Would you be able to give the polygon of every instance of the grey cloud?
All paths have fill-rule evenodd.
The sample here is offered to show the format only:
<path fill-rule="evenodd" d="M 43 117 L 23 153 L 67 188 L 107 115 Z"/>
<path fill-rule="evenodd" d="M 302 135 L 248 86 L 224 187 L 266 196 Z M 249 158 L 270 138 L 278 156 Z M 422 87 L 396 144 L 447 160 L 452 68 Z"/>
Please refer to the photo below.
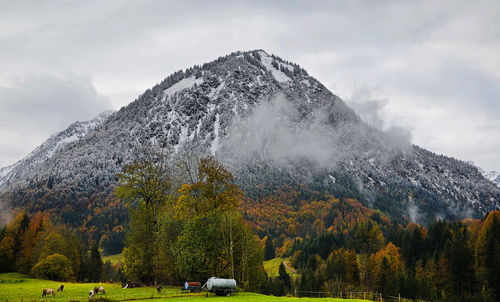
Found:
<path fill-rule="evenodd" d="M 354 89 L 352 96 L 346 99 L 347 104 L 360 116 L 360 118 L 370 125 L 385 132 L 385 139 L 389 145 L 396 146 L 405 150 L 411 144 L 412 136 L 411 129 L 399 124 L 389 121 L 389 115 L 385 112 L 386 107 L 390 101 L 386 98 L 380 97 L 375 97 L 372 90 L 365 86 Z"/>
<path fill-rule="evenodd" d="M 322 123 L 327 118 L 318 115 L 316 119 L 298 122 L 299 116 L 297 109 L 284 96 L 278 96 L 269 101 L 264 101 L 255 108 L 250 116 L 239 122 L 236 129 L 232 131 L 223 145 L 222 157 L 249 158 L 255 154 L 262 154 L 276 163 L 282 165 L 290 161 L 307 159 L 324 166 L 333 167 L 339 159 L 338 136 Z"/>
<path fill-rule="evenodd" d="M 322 107 L 317 109 L 306 118 L 301 118 L 295 106 L 298 102 L 279 95 L 268 101 L 263 101 L 254 108 L 252 113 L 238 122 L 223 143 L 221 151 L 217 155 L 224 159 L 234 163 L 243 162 L 254 156 L 262 156 L 282 166 L 294 161 L 307 160 L 323 168 L 334 169 L 339 162 L 358 156 L 368 156 L 367 149 L 371 155 L 381 161 L 390 159 L 394 151 L 409 151 L 410 143 L 404 131 L 395 128 L 384 132 L 376 130 L 362 123 L 347 123 L 334 126 L 329 122 L 328 112 Z"/>
<path fill-rule="evenodd" d="M 409 201 L 407 209 L 408 215 L 410 219 L 411 222 L 417 223 L 421 223 L 420 218 L 421 220 L 421 215 L 420 211 L 418 207 L 415 203 L 411 198 L 409 195 Z"/>
<path fill-rule="evenodd" d="M 2 142 L 0 152 L 1 166 L 12 163 L 23 155 L 28 153 L 52 134 L 65 128 L 71 123 L 77 120 L 88 120 L 103 111 L 110 108 L 110 103 L 108 99 L 97 92 L 88 78 L 84 77 L 69 76 L 62 78 L 49 75 L 38 75 L 15 80 L 7 87 L 0 87 L 0 138 Z M 13 155 L 11 150 L 16 150 L 17 157 Z"/>
<path fill-rule="evenodd" d="M 0 201 L 0 227 L 2 227 L 10 221 L 13 217 L 13 213 L 11 208 L 1 200 Z"/>
<path fill-rule="evenodd" d="M 436 106 L 447 106 L 452 109 L 457 107 L 470 109 L 472 114 L 481 114 L 493 118 L 497 118 L 500 114 L 500 85 L 498 85 L 499 79 L 487 72 L 479 70 L 477 67 L 469 66 L 455 60 L 444 59 L 444 60 L 426 68 L 427 77 L 423 78 L 410 71 L 398 73 L 398 77 L 393 77 L 393 82 L 397 84 L 399 89 L 403 90 L 408 94 L 415 96 L 420 96 L 420 100 L 421 105 Z"/>
<path fill-rule="evenodd" d="M 345 99 L 349 106 L 354 109 L 357 114 L 366 122 L 371 125 L 381 130 L 384 130 L 384 125 L 385 119 L 381 116 L 383 108 L 385 107 L 389 100 L 382 98 L 377 98 L 373 96 L 371 90 L 366 87 L 361 87 L 355 89 L 350 97 Z"/>

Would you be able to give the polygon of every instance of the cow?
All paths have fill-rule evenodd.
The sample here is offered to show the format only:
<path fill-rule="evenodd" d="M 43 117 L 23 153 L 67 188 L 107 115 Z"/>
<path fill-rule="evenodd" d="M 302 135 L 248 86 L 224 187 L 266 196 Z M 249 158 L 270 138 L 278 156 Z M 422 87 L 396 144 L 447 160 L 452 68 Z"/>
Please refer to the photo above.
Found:
<path fill-rule="evenodd" d="M 43 289 L 42 296 L 42 297 L 46 297 L 46 295 L 50 295 L 55 296 L 55 292 L 54 289 L 50 288 L 45 288 L 47 289 Z"/>
<path fill-rule="evenodd" d="M 96 287 L 94 288 L 94 292 L 95 294 L 100 293 L 105 294 L 105 292 L 104 287 L 100 286 L 101 287 Z"/>
<path fill-rule="evenodd" d="M 162 287 L 163 286 L 160 285 L 156 286 L 157 292 L 157 293 L 161 293 L 162 291 Z"/>
<path fill-rule="evenodd" d="M 58 292 L 60 292 L 58 291 L 63 292 L 64 286 L 62 283 L 57 290 Z"/>
<path fill-rule="evenodd" d="M 92 299 L 93 298 L 95 294 L 95 290 L 93 289 L 89 291 L 89 299 Z"/>

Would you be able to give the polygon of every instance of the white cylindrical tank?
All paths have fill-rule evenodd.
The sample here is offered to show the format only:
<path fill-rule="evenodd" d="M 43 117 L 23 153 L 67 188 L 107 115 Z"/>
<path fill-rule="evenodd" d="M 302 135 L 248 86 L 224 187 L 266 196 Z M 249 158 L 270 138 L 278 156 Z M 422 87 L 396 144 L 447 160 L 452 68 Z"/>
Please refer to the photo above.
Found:
<path fill-rule="evenodd" d="M 231 290 L 235 290 L 236 288 L 236 281 L 233 279 L 225 279 L 214 277 L 211 278 L 206 281 L 206 286 L 209 291 L 222 290 L 227 290 L 225 289 Z"/>

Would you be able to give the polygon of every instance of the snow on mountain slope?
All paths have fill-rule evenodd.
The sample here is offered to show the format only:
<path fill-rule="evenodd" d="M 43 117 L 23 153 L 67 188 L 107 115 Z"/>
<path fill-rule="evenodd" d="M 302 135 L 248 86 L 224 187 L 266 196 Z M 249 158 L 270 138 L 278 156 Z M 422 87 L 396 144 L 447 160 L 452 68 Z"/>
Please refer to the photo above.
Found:
<path fill-rule="evenodd" d="M 495 184 L 500 187 L 500 173 L 499 173 L 495 171 L 490 171 L 488 172 L 483 169 L 475 164 L 473 161 L 467 161 L 467 163 L 472 165 L 478 168 L 479 171 L 484 177 L 485 178 L 489 180 Z"/>
<path fill-rule="evenodd" d="M 83 199 L 86 203 L 81 208 L 83 217 L 99 194 L 110 195 L 117 180 L 116 175 L 127 164 L 138 158 L 145 147 L 166 148 L 173 160 L 184 157 L 186 150 L 215 155 L 230 167 L 241 187 L 250 198 L 257 199 L 284 188 L 297 190 L 306 198 L 320 194 L 333 194 L 338 197 L 352 197 L 397 217 L 452 218 L 472 216 L 478 217 L 500 205 L 500 189 L 481 175 L 477 168 L 463 162 L 427 151 L 389 133 L 382 132 L 364 123 L 351 108 L 298 65 L 258 50 L 246 52 L 237 52 L 205 64 L 174 73 L 108 118 L 98 127 L 79 139 L 62 147 L 41 163 L 13 175 L 3 189 L 4 194 L 11 194 L 15 206 L 42 209 L 72 205 L 77 208 Z"/>
<path fill-rule="evenodd" d="M 10 165 L 5 167 L 0 168 L 0 184 L 1 186 L 1 181 L 15 166 L 15 164 Z"/>
<path fill-rule="evenodd" d="M 496 185 L 500 187 L 500 173 L 499 173 L 495 171 L 491 171 L 487 172 L 483 171 L 483 176 L 487 179 L 491 181 L 496 184 Z"/>
<path fill-rule="evenodd" d="M 273 77 L 279 82 L 284 83 L 292 80 L 287 75 L 279 69 L 277 64 L 275 60 L 264 52 L 260 51 L 259 53 L 261 60 L 262 63 L 266 69 L 270 71 Z M 289 70 L 288 66 L 286 67 L 289 71 L 293 71 L 293 69 Z M 282 67 L 285 64 L 281 64 Z M 273 65 L 274 62 L 274 67 Z"/>
<path fill-rule="evenodd" d="M 171 97 L 177 92 L 182 91 L 182 90 L 191 88 L 196 84 L 198 85 L 203 83 L 203 79 L 201 78 L 195 78 L 194 76 L 190 76 L 181 80 L 165 90 L 164 93 L 165 96 Z"/>
<path fill-rule="evenodd" d="M 500 186 L 500 175 L 499 173 L 494 171 L 490 171 L 484 176 L 488 179 L 491 180 L 491 181 L 499 186 Z"/>
<path fill-rule="evenodd" d="M 0 188 L 7 186 L 13 181 L 20 178 L 29 173 L 52 156 L 58 151 L 70 143 L 78 140 L 91 131 L 103 123 L 103 121 L 111 115 L 114 111 L 105 111 L 98 115 L 98 116 L 91 120 L 80 122 L 78 121 L 73 123 L 66 129 L 58 133 L 53 135 L 24 158 L 13 164 L 6 167 L 0 168 Z"/>

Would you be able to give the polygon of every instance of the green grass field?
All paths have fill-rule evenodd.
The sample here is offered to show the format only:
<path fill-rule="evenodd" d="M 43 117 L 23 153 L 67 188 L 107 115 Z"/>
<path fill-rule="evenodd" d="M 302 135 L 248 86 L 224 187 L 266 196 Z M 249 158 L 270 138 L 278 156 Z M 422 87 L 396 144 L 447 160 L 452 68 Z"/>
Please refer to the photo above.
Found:
<path fill-rule="evenodd" d="M 273 259 L 266 261 L 263 262 L 264 268 L 269 276 L 278 276 L 280 263 L 283 261 L 287 261 L 291 258 L 284 258 L 278 257 Z M 293 275 L 297 273 L 293 271 L 292 271 L 287 268 L 287 270 L 286 268 L 288 274 Z"/>
<path fill-rule="evenodd" d="M 113 264 L 119 263 L 123 263 L 123 257 L 121 253 L 120 254 L 116 254 L 112 255 L 102 256 L 102 261 L 104 262 L 109 261 Z"/>
<path fill-rule="evenodd" d="M 283 302 L 288 301 L 295 301 L 306 302 L 317 301 L 326 302 L 343 301 L 356 302 L 365 300 L 347 300 L 328 298 L 304 298 L 282 297 L 275 297 L 245 292 L 238 292 L 229 297 L 218 297 L 210 293 L 207 298 L 205 293 L 195 294 L 183 294 L 177 287 L 166 287 L 161 294 L 157 294 L 155 288 L 149 287 L 122 289 L 120 284 L 94 283 L 78 283 L 62 282 L 65 285 L 64 292 L 58 292 L 55 297 L 41 298 L 43 288 L 50 288 L 57 289 L 61 282 L 50 281 L 30 278 L 18 273 L 9 273 L 5 274 L 0 274 L 0 301 L 55 301 L 59 302 L 66 301 L 88 301 L 88 291 L 98 285 L 103 286 L 107 293 L 103 295 L 98 295 L 114 301 L 124 301 L 128 300 L 141 301 L 149 300 L 153 301 L 172 300 L 176 302 L 204 300 L 209 300 L 214 302 L 223 301 L 245 302 L 248 301 L 279 301 Z"/>

